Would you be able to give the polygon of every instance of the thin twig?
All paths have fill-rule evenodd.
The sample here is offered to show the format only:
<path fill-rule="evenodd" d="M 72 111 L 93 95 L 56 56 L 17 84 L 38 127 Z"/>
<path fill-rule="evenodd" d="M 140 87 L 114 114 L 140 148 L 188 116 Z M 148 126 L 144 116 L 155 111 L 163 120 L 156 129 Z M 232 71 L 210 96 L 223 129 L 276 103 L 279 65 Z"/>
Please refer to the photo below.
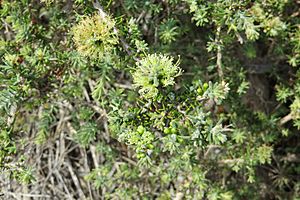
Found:
<path fill-rule="evenodd" d="M 123 156 L 121 156 L 122 159 L 135 166 L 137 166 L 137 163 L 136 162 L 132 160 L 127 157 Z"/>
<path fill-rule="evenodd" d="M 2 19 L 0 20 L 3 22 L 5 29 L 4 34 L 6 35 L 6 39 L 9 40 L 13 39 L 12 38 L 12 32 L 9 30 L 13 30 L 11 26 L 5 21 Z"/>
<path fill-rule="evenodd" d="M 117 87 L 127 89 L 132 89 L 133 88 L 132 85 L 123 84 L 115 83 L 114 86 Z"/>
<path fill-rule="evenodd" d="M 79 179 L 78 178 L 73 169 L 72 164 L 71 166 L 71 161 L 68 159 L 65 163 L 67 166 L 69 171 L 74 184 L 76 188 L 79 195 L 80 199 L 86 199 L 86 198 L 80 185 Z"/>
<path fill-rule="evenodd" d="M 51 198 L 51 196 L 49 195 L 38 194 L 22 193 L 5 192 L 4 192 L 3 194 L 6 195 L 14 196 L 16 195 L 25 197 L 38 198 Z"/>
<path fill-rule="evenodd" d="M 73 200 L 73 198 L 70 192 L 69 191 L 69 190 L 64 181 L 60 173 L 58 173 L 60 172 L 56 170 L 54 173 L 59 181 L 62 185 L 64 189 L 67 194 L 68 199 Z"/>
<path fill-rule="evenodd" d="M 215 41 L 217 44 L 217 61 L 216 63 L 218 71 L 218 74 L 221 79 L 222 80 L 223 80 L 223 76 L 222 63 L 222 53 L 221 48 L 222 40 L 220 38 L 221 27 L 219 26 L 217 29 Z"/>
<path fill-rule="evenodd" d="M 288 122 L 288 121 L 292 120 L 292 115 L 290 112 L 289 114 L 285 116 L 280 120 L 279 125 L 281 125 L 281 126 Z"/>
<path fill-rule="evenodd" d="M 96 147 L 94 145 L 90 145 L 90 150 L 92 157 L 93 163 L 94 161 L 95 168 L 99 168 L 99 161 L 96 151 Z"/>

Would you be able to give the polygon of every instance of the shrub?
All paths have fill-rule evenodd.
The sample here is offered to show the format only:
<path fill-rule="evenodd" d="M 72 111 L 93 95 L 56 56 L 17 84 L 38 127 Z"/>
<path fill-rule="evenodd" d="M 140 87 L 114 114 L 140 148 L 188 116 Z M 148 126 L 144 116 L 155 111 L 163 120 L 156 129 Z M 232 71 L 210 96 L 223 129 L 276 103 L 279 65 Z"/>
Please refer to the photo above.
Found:
<path fill-rule="evenodd" d="M 90 199 L 226 199 L 299 199 L 299 167 L 300 89 L 300 73 L 299 69 L 300 53 L 299 3 L 295 1 L 248 1 L 218 0 L 214 1 L 192 0 L 145 1 L 135 0 L 114 1 L 100 0 L 91 1 L 77 0 L 1 0 L 0 5 L 1 24 L 0 53 L 1 57 L 0 64 L 0 194 L 9 199 L 16 195 L 24 195 L 28 197 Z"/>

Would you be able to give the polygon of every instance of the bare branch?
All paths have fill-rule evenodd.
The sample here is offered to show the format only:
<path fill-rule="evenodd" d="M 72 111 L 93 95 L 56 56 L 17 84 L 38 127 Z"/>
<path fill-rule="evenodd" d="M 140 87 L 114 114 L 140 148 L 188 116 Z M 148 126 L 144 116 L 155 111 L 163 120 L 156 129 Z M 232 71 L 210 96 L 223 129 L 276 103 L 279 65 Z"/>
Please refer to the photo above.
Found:
<path fill-rule="evenodd" d="M 223 80 L 223 75 L 224 77 L 222 67 L 222 57 L 221 46 L 222 40 L 220 38 L 221 27 L 219 26 L 217 29 L 215 41 L 218 44 L 217 49 L 217 59 L 216 66 L 217 64 L 218 73 L 219 77 Z"/>
<path fill-rule="evenodd" d="M 279 124 L 282 125 L 283 125 L 289 121 L 292 120 L 292 115 L 290 112 L 289 114 L 285 116 L 280 120 Z"/>

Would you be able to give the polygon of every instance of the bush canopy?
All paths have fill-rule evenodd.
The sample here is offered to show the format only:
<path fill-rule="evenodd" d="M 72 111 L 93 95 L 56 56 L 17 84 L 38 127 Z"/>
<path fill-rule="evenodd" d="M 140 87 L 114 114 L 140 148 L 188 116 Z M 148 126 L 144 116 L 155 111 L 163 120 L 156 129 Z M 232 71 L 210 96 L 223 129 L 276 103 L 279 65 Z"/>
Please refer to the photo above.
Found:
<path fill-rule="evenodd" d="M 259 199 L 300 200 L 300 34 L 300 1 L 293 0 L 117 0 L 0 0 L 0 9 L 0 198 L 9 199 L 106 199 L 211 200 Z"/>

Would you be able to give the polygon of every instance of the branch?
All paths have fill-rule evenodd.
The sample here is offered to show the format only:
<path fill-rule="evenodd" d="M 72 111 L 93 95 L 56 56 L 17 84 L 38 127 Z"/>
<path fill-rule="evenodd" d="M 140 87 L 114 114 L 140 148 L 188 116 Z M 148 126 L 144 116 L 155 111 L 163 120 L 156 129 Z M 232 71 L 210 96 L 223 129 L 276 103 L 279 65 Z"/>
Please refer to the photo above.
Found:
<path fill-rule="evenodd" d="M 5 193 L 0 193 L 0 197 L 2 195 L 12 196 L 16 197 L 17 196 L 29 197 L 34 198 L 51 198 L 51 196 L 46 194 L 36 194 L 24 193 L 8 192 L 3 192 Z"/>
<path fill-rule="evenodd" d="M 221 46 L 222 40 L 220 38 L 221 27 L 219 26 L 217 29 L 215 41 L 218 45 L 217 50 L 217 60 L 216 64 L 218 69 L 218 74 L 221 79 L 222 80 L 223 80 L 223 76 L 222 63 L 222 57 Z"/>
<path fill-rule="evenodd" d="M 292 115 L 290 112 L 289 114 L 285 116 L 280 120 L 279 125 L 283 125 L 289 121 L 292 120 Z"/>

